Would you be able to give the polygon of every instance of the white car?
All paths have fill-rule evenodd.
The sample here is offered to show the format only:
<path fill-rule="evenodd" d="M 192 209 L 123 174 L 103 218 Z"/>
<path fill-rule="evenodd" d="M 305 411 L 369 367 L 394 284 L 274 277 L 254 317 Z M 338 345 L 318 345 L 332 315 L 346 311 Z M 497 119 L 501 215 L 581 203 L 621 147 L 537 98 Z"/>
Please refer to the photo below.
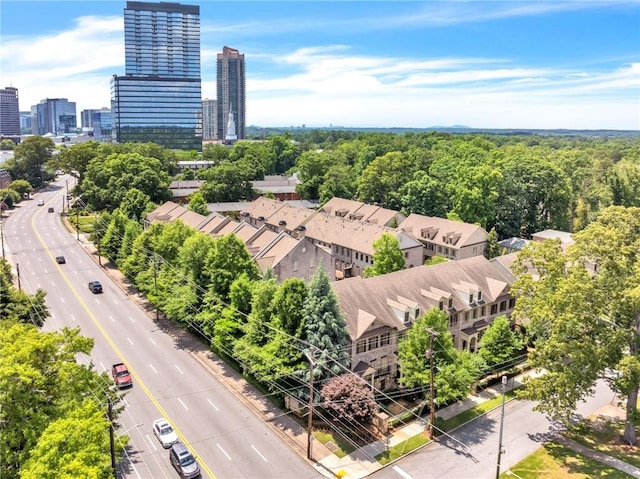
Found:
<path fill-rule="evenodd" d="M 164 448 L 168 448 L 175 443 L 178 442 L 178 438 L 177 434 L 173 428 L 165 418 L 159 418 L 153 422 L 153 431 L 155 435 L 158 439 Z"/>
<path fill-rule="evenodd" d="M 38 201 L 37 206 L 43 206 L 44 204 L 44 199 L 43 201 L 42 199 Z"/>

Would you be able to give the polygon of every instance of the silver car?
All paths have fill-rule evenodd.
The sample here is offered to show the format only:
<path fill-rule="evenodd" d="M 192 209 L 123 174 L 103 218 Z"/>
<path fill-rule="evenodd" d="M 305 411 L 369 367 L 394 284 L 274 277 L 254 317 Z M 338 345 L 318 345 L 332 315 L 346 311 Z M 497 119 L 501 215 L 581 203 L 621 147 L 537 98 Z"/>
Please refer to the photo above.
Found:
<path fill-rule="evenodd" d="M 200 477 L 200 469 L 195 458 L 183 443 L 177 442 L 171 446 L 170 453 L 170 462 L 183 479 L 188 479 Z"/>
<path fill-rule="evenodd" d="M 153 422 L 153 432 L 164 448 L 168 448 L 172 445 L 178 442 L 178 438 L 177 434 L 169 422 L 164 418 L 159 418 Z"/>

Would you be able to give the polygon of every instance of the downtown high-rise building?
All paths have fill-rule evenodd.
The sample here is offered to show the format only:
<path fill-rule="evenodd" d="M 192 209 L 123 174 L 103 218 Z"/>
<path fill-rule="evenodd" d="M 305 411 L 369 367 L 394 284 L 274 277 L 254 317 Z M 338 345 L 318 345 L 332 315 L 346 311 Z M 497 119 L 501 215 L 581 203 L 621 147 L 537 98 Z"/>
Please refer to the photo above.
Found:
<path fill-rule="evenodd" d="M 217 104 L 217 100 L 213 99 L 208 99 L 204 98 L 202 102 L 203 122 L 203 141 L 209 141 L 218 139 L 217 133 L 218 135 Z"/>
<path fill-rule="evenodd" d="M 76 102 L 70 102 L 65 98 L 58 98 L 50 99 L 48 98 L 43 100 L 38 104 L 31 107 L 33 133 L 37 135 L 45 135 L 62 136 L 68 133 L 77 133 L 77 125 Z"/>
<path fill-rule="evenodd" d="M 232 141 L 245 138 L 245 116 L 246 112 L 245 75 L 245 65 L 244 54 L 240 54 L 238 50 L 225 46 L 222 52 L 217 54 L 216 76 L 217 80 L 217 119 L 218 139 L 225 141 Z"/>
<path fill-rule="evenodd" d="M 128 1 L 124 12 L 125 34 L 125 76 L 114 75 L 111 81 L 112 138 L 116 142 L 154 142 L 166 148 L 202 151 L 202 113 L 200 47 L 200 21 L 199 6 L 187 5 L 176 3 L 154 3 Z"/>
<path fill-rule="evenodd" d="M 0 137 L 5 138 L 10 138 L 14 139 L 20 137 L 21 131 L 19 104 L 18 89 L 14 87 L 6 87 L 0 90 Z"/>

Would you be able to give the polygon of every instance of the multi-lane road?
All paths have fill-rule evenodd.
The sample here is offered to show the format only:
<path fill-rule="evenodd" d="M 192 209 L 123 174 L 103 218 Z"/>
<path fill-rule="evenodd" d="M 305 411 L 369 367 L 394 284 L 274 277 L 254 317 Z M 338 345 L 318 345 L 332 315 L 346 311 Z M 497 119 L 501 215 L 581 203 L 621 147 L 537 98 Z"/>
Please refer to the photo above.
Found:
<path fill-rule="evenodd" d="M 80 327 L 83 335 L 94 338 L 95 344 L 91 357 L 84 360 L 92 362 L 98 371 L 109 371 L 112 363 L 125 362 L 132 373 L 134 385 L 124 396 L 125 409 L 119 418 L 118 435 L 128 435 L 131 439 L 124 458 L 118 464 L 118 476 L 132 478 L 175 478 L 177 474 L 170 464 L 168 454 L 153 435 L 151 427 L 153 420 L 165 416 L 176 428 L 180 438 L 196 456 L 204 478 L 318 478 L 323 476 L 291 449 L 268 427 L 196 361 L 190 353 L 189 342 L 161 328 L 125 294 L 90 256 L 85 247 L 62 223 L 60 216 L 65 190 L 65 178 L 59 178 L 57 182 L 42 190 L 31 200 L 24 201 L 3 221 L 5 255 L 20 273 L 20 283 L 23 290 L 32 293 L 41 288 L 47 292 L 46 300 L 51 313 L 44 326 L 44 330 L 55 330 L 65 326 Z M 86 285 L 93 280 L 101 281 L 104 290 L 103 294 L 92 294 Z M 65 255 L 66 264 L 56 264 L 55 256 Z M 36 206 L 42 198 L 45 206 Z M 53 213 L 48 212 L 49 207 L 55 208 Z M 101 391 L 94 391 L 98 398 Z"/>

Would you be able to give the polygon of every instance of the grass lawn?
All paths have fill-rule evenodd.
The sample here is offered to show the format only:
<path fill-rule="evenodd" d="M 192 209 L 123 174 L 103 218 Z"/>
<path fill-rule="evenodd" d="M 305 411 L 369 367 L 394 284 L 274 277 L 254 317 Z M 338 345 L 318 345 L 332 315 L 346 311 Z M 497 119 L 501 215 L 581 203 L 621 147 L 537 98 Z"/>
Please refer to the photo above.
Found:
<path fill-rule="evenodd" d="M 501 479 L 519 478 L 524 479 L 561 479 L 565 478 L 578 479 L 604 478 L 613 479 L 625 479 L 634 477 L 615 469 L 585 457 L 574 451 L 554 443 L 548 443 L 510 469 L 500 475 Z"/>
<path fill-rule="evenodd" d="M 93 230 L 93 226 L 96 218 L 94 215 L 86 216 L 79 216 L 79 219 L 73 212 L 68 215 L 67 219 L 70 225 L 77 229 L 76 221 L 78 218 L 79 222 L 80 228 L 79 227 L 81 233 L 91 233 Z"/>
<path fill-rule="evenodd" d="M 423 445 L 429 442 L 430 440 L 426 434 L 418 434 L 392 447 L 387 451 L 377 456 L 376 459 L 379 463 L 384 465 L 401 457 Z"/>
<path fill-rule="evenodd" d="M 355 447 L 349 442 L 337 434 L 333 433 L 330 431 L 314 431 L 313 435 L 315 439 L 325 445 L 329 442 L 331 442 L 337 446 L 337 448 L 331 447 L 330 450 L 332 450 L 334 454 L 340 458 L 344 457 L 354 451 Z"/>
<path fill-rule="evenodd" d="M 471 409 L 465 411 L 449 419 L 442 422 L 439 427 L 446 431 L 450 431 L 455 428 L 501 405 L 502 399 L 502 395 L 483 402 Z M 505 400 L 513 399 L 516 395 L 515 389 L 514 391 L 508 391 L 505 395 Z M 437 421 L 435 424 L 438 425 Z"/>
<path fill-rule="evenodd" d="M 620 441 L 624 431 L 624 421 L 619 419 L 614 419 L 600 416 L 593 419 L 583 421 L 578 424 L 565 433 L 566 436 L 590 448 L 604 453 L 619 459 L 640 468 L 640 446 L 629 446 Z"/>

